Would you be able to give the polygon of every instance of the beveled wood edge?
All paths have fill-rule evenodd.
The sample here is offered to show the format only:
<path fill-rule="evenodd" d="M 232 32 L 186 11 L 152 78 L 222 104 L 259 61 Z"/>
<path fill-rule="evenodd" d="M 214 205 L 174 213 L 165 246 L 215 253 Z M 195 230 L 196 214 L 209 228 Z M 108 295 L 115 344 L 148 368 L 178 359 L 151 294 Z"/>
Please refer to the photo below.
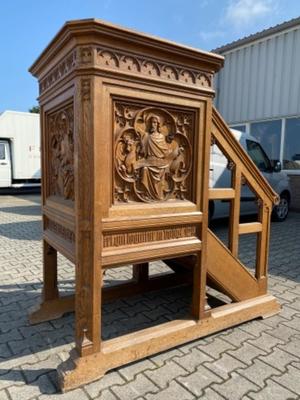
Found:
<path fill-rule="evenodd" d="M 75 349 L 71 351 L 70 358 L 59 365 L 58 370 L 59 382 L 62 392 L 67 391 L 86 383 L 91 382 L 102 377 L 106 371 L 168 349 L 222 330 L 259 317 L 264 318 L 277 314 L 280 310 L 280 306 L 274 297 L 270 295 L 264 295 L 256 298 L 218 307 L 212 310 L 209 316 L 201 320 L 188 319 L 175 320 L 102 342 L 101 350 L 97 353 L 84 357 L 79 357 Z"/>
<path fill-rule="evenodd" d="M 52 247 L 58 251 L 63 255 L 70 261 L 75 264 L 75 243 L 71 243 L 65 240 L 60 236 L 57 235 L 53 232 L 47 229 L 43 232 L 43 239 L 49 243 Z"/>
<path fill-rule="evenodd" d="M 243 234 L 255 233 L 262 232 L 263 228 L 261 223 L 259 222 L 251 222 L 249 223 L 243 223 L 238 225 L 238 232 L 240 235 Z"/>
<path fill-rule="evenodd" d="M 121 248 L 110 248 L 102 250 L 101 262 L 102 268 L 110 268 L 123 265 L 138 263 L 146 261 L 152 261 L 176 257 L 185 254 L 187 255 L 196 253 L 201 251 L 202 245 L 201 241 L 196 237 L 188 239 L 188 238 L 173 240 L 169 240 L 158 242 L 148 243 L 140 245 L 128 246 Z"/>
<path fill-rule="evenodd" d="M 155 227 L 160 227 L 162 226 L 166 228 L 176 225 L 183 225 L 192 224 L 194 225 L 202 222 L 203 216 L 201 212 L 191 212 L 189 213 L 175 213 L 171 214 L 151 215 L 147 215 L 147 217 L 141 216 L 132 217 L 130 216 L 114 218 L 103 218 L 102 220 L 103 232 L 118 231 L 125 230 L 134 230 L 138 228 L 145 229 Z M 127 224 L 130 223 L 130 226 Z"/>
<path fill-rule="evenodd" d="M 214 199 L 234 199 L 235 197 L 235 190 L 231 188 L 211 188 L 208 190 L 209 194 L 208 195 L 210 200 Z"/>
<path fill-rule="evenodd" d="M 208 235 L 209 235 L 215 239 L 216 241 L 221 244 L 223 249 L 224 247 L 224 251 L 228 252 L 231 256 L 232 254 L 230 250 L 229 250 L 227 246 L 225 246 L 221 240 L 209 229 L 208 231 Z M 239 263 L 241 267 L 254 282 L 257 283 L 257 281 L 256 277 L 253 276 L 248 270 L 240 261 L 238 258 L 235 258 L 238 263 Z M 220 283 L 221 285 L 221 280 Z"/>

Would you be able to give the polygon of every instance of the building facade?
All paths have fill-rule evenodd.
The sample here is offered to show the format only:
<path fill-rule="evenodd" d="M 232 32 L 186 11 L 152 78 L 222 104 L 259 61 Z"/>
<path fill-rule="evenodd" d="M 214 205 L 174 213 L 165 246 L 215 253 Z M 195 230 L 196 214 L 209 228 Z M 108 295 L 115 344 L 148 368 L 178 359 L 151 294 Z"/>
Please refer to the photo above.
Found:
<path fill-rule="evenodd" d="M 260 139 L 262 145 L 270 158 L 281 161 L 283 169 L 289 174 L 292 188 L 292 207 L 300 210 L 300 17 L 221 47 L 212 51 L 225 55 L 225 65 L 216 78 L 215 84 L 216 94 L 216 106 L 230 126 L 240 130 L 248 132 Z"/>

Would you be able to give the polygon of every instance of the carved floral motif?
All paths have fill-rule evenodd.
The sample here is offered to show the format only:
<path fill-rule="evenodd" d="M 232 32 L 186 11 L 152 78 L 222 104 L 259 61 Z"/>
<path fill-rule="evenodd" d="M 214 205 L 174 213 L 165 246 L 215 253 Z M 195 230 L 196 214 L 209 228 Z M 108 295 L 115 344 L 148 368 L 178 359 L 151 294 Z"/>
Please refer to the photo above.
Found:
<path fill-rule="evenodd" d="M 73 124 L 73 106 L 70 105 L 48 116 L 48 122 L 49 153 L 50 189 L 50 194 L 60 196 L 68 200 L 74 200 L 74 161 L 73 163 L 74 151 Z"/>
<path fill-rule="evenodd" d="M 190 192 L 190 179 L 192 163 L 192 146 L 194 115 L 189 113 L 176 112 L 161 108 L 135 106 L 116 103 L 115 108 L 115 198 L 117 202 L 139 201 L 147 202 L 160 201 L 165 201 L 169 199 L 186 199 Z"/>

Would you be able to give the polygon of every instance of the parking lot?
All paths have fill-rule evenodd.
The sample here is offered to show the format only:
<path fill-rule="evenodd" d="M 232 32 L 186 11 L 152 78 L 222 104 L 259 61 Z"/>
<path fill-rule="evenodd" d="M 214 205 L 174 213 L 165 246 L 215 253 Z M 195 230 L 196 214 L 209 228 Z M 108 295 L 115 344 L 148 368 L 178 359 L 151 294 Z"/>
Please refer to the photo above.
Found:
<path fill-rule="evenodd" d="M 60 319 L 33 326 L 28 325 L 27 311 L 38 302 L 42 286 L 41 215 L 39 195 L 24 196 L 0 196 L 0 352 L 0 400 L 65 399 L 79 400 L 94 399 L 114 400 L 155 399 L 227 399 L 231 400 L 246 399 L 299 399 L 300 387 L 300 214 L 291 213 L 285 223 L 272 223 L 269 265 L 269 290 L 283 306 L 280 314 L 264 320 L 256 320 L 179 347 L 107 373 L 101 380 L 65 394 L 58 394 L 56 367 L 61 361 L 66 359 L 68 352 L 73 346 L 73 314 L 69 314 Z M 109 303 L 104 306 L 103 337 L 107 338 L 179 317 L 188 309 L 191 294 L 187 288 L 162 291 L 158 294 L 151 293 Z M 59 284 L 61 292 L 69 292 L 73 290 L 74 267 L 67 260 L 59 256 Z M 241 259 L 250 266 L 253 261 L 253 242 L 245 237 L 241 243 Z M 130 270 L 124 267 L 106 274 L 105 284 L 130 278 Z M 214 228 L 221 238 L 226 229 L 226 222 L 214 223 Z M 150 266 L 153 274 L 164 270 L 158 262 Z"/>

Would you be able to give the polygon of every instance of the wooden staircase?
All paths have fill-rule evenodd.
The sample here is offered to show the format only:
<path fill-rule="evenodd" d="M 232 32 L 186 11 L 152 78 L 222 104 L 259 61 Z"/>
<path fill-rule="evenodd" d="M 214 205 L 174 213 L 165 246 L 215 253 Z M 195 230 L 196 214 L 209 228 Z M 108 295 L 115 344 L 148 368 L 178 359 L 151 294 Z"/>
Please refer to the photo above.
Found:
<path fill-rule="evenodd" d="M 250 299 L 267 293 L 267 273 L 270 220 L 273 205 L 278 201 L 278 197 L 239 143 L 232 134 L 229 128 L 216 109 L 214 107 L 213 112 L 211 138 L 212 144 L 216 144 L 227 158 L 232 172 L 231 188 L 209 188 L 209 200 L 230 200 L 229 239 L 228 248 L 209 228 L 207 234 L 207 284 L 230 298 L 233 302 L 237 302 Z M 255 275 L 251 274 L 238 258 L 239 235 L 250 233 L 257 234 Z M 241 186 L 247 183 L 256 196 L 259 209 L 258 222 L 240 223 L 240 208 Z M 181 266 L 191 272 L 196 261 L 196 256 L 189 256 L 165 261 L 167 265 L 177 272 Z"/>

